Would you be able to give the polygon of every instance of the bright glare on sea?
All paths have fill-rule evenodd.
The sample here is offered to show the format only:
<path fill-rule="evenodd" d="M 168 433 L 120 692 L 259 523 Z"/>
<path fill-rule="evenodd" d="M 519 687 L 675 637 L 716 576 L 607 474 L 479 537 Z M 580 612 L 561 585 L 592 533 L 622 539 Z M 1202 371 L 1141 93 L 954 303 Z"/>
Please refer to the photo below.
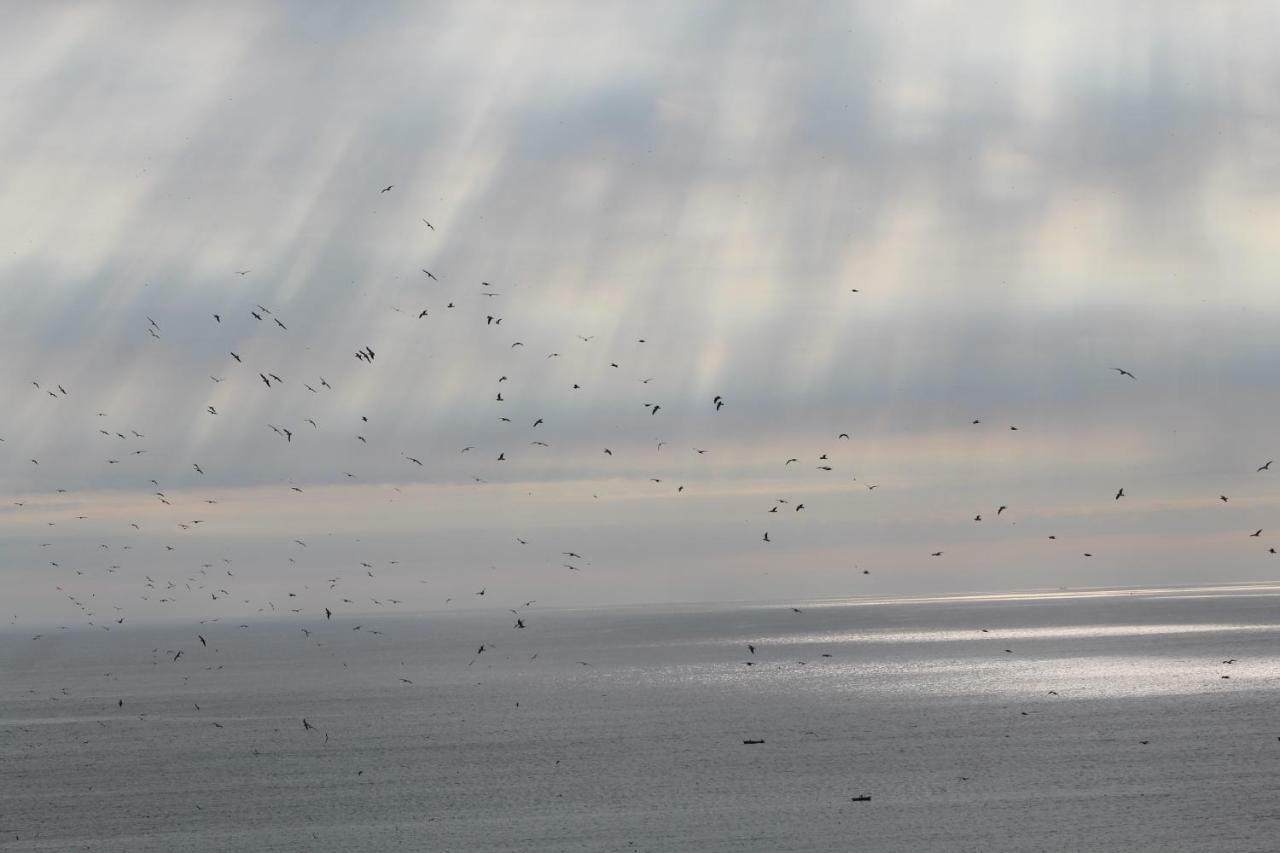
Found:
<path fill-rule="evenodd" d="M 506 610 L 357 620 L 230 623 L 64 630 L 0 634 L 0 850 L 65 851 L 814 851 L 1276 851 L 1280 839 L 1280 588 L 1248 588 L 866 602 L 809 602 L 783 605 L 523 611 L 524 630 Z"/>

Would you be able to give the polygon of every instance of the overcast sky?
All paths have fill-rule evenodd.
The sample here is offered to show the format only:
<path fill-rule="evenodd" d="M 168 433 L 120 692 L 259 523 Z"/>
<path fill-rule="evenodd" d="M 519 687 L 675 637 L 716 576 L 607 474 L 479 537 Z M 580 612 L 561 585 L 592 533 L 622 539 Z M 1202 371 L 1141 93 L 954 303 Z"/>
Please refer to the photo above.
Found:
<path fill-rule="evenodd" d="M 725 600 L 1272 579 L 1280 568 L 1280 471 L 1255 471 L 1280 451 L 1280 255 L 1280 14 L 1266 3 L 249 3 L 8 4 L 0 81 L 0 580 L 6 621 L 242 615 L 267 608 L 371 610 L 370 597 L 415 610 L 535 598 L 548 605 Z"/>

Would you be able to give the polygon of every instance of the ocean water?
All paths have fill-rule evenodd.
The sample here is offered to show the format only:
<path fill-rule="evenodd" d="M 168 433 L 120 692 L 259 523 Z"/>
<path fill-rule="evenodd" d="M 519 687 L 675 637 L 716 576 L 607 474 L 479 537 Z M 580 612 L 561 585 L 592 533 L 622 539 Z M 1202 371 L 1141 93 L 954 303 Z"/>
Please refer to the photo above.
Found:
<path fill-rule="evenodd" d="M 867 602 L 811 602 L 782 605 L 522 611 L 524 630 L 506 610 L 356 620 L 220 623 L 0 634 L 0 851 L 203 851 L 1271 851 L 1280 850 L 1280 589 L 1249 588 Z"/>

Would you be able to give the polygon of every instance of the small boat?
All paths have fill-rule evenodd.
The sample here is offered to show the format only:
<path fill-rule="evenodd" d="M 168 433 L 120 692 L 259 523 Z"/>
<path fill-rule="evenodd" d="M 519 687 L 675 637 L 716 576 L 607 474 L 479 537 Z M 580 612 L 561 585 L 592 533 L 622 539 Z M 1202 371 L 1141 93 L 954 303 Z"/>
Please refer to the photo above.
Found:
<path fill-rule="evenodd" d="M 763 744 L 766 742 L 762 739 L 745 739 L 742 744 L 747 745 Z"/>
<path fill-rule="evenodd" d="M 851 802 L 867 802 L 871 800 L 871 795 L 861 795 L 859 796 L 851 797 Z"/>

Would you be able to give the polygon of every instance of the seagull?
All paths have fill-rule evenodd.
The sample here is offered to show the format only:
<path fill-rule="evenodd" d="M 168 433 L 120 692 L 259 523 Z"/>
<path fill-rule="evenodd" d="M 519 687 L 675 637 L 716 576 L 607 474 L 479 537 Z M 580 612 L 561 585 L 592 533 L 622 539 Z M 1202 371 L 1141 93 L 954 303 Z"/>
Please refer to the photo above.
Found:
<path fill-rule="evenodd" d="M 1114 500 L 1118 501 L 1120 498 L 1125 496 L 1123 487 L 1117 491 Z"/>
<path fill-rule="evenodd" d="M 1121 376 L 1127 376 L 1132 379 L 1136 379 L 1136 377 L 1130 372 L 1122 368 L 1116 367 L 1112 367 L 1111 369 L 1118 372 Z"/>
<path fill-rule="evenodd" d="M 394 185 L 388 185 L 388 186 L 381 190 L 380 193 L 385 193 L 389 191 L 393 188 Z"/>
<path fill-rule="evenodd" d="M 422 220 L 432 231 L 436 230 L 432 224 L 424 218 Z"/>
<path fill-rule="evenodd" d="M 439 280 L 429 271 L 425 269 L 422 269 L 422 272 L 426 274 L 429 278 L 435 281 Z"/>
<path fill-rule="evenodd" d="M 1258 529 L 1257 531 L 1249 535 L 1252 537 L 1260 537 L 1260 536 L 1263 531 L 1262 529 Z"/>
<path fill-rule="evenodd" d="M 1257 471 L 1258 472 L 1269 470 L 1271 465 L 1274 460 L 1269 460 L 1263 465 L 1258 468 Z"/>

